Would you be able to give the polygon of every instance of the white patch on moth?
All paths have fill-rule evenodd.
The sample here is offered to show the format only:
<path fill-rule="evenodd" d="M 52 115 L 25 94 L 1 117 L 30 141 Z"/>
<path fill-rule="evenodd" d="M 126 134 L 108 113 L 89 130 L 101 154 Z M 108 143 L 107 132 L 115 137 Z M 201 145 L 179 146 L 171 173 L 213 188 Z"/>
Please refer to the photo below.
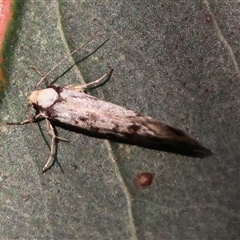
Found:
<path fill-rule="evenodd" d="M 51 106 L 55 101 L 58 97 L 58 93 L 52 88 L 48 88 L 46 89 L 33 91 L 29 97 L 28 98 L 29 102 L 32 103 L 36 104 L 44 108 L 47 108 Z"/>

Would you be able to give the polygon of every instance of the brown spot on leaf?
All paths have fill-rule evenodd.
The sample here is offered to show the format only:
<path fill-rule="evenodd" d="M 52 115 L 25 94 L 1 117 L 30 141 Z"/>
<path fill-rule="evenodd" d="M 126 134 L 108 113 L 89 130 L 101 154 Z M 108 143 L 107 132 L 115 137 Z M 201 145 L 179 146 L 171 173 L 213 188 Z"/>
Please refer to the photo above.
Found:
<path fill-rule="evenodd" d="M 207 23 L 211 23 L 212 21 L 212 16 L 209 14 L 207 14 L 205 18 L 205 19 Z"/>
<path fill-rule="evenodd" d="M 147 187 L 151 185 L 153 181 L 153 178 L 155 174 L 147 172 L 143 172 L 139 174 L 138 174 L 135 180 L 134 181 L 136 186 L 139 187 Z"/>

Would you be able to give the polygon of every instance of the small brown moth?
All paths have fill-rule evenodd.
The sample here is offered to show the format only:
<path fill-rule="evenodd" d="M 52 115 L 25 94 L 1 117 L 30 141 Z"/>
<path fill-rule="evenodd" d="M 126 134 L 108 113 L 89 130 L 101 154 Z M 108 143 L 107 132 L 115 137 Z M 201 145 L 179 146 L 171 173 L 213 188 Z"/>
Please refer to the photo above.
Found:
<path fill-rule="evenodd" d="M 36 112 L 32 118 L 21 122 L 13 123 L 6 123 L 9 125 L 21 125 L 45 119 L 47 127 L 52 138 L 50 155 L 43 169 L 43 173 L 53 165 L 57 141 L 66 139 L 56 136 L 55 126 L 60 126 L 68 129 L 95 137 L 102 138 L 143 147 L 153 149 L 171 152 L 189 156 L 203 158 L 211 155 L 211 151 L 203 146 L 198 142 L 181 130 L 163 123 L 158 120 L 142 114 L 136 111 L 128 110 L 122 107 L 112 103 L 104 101 L 89 95 L 84 92 L 90 85 L 97 84 L 108 77 L 112 74 L 112 69 L 111 71 L 92 83 L 81 86 L 79 85 L 73 85 L 61 86 L 53 84 L 46 84 L 46 88 L 41 90 L 34 90 L 28 98 L 29 103 L 32 105 Z M 60 62 L 43 77 L 36 86 L 36 89 L 55 68 L 70 56 L 81 48 L 81 46 Z"/>

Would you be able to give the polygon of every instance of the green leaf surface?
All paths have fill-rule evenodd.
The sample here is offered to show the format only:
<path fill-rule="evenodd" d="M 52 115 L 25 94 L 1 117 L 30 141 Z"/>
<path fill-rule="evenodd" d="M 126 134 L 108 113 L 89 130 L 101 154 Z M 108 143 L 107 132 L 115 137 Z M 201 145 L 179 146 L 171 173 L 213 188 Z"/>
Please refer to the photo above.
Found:
<path fill-rule="evenodd" d="M 240 88 L 239 53 L 239 1 L 233 1 L 148 1 L 42 1 L 26 1 L 23 11 L 21 29 L 19 29 L 12 64 L 9 68 L 10 84 L 0 109 L 0 135 L 1 139 L 0 152 L 0 206 L 1 210 L 0 225 L 0 238 L 87 239 L 236 239 L 240 234 L 240 221 L 239 146 L 240 132 L 239 123 L 240 109 L 239 92 Z M 51 76 L 52 80 L 63 73 L 72 64 L 80 60 L 92 52 L 108 38 L 110 39 L 92 55 L 74 67 L 58 80 L 58 84 L 85 83 L 90 82 L 100 77 L 112 67 L 114 71 L 110 81 L 102 87 L 89 92 L 94 96 L 146 114 L 184 130 L 214 152 L 213 156 L 205 159 L 198 159 L 111 142 L 82 135 L 58 128 L 59 135 L 68 139 L 69 143 L 60 142 L 57 153 L 59 162 L 43 175 L 41 170 L 50 152 L 45 140 L 50 141 L 44 122 L 40 124 L 41 132 L 37 124 L 21 126 L 6 126 L 5 121 L 18 121 L 26 119 L 29 115 L 26 98 L 39 80 L 39 76 L 29 68 L 32 64 L 45 73 L 71 51 L 88 41 L 95 33 L 101 33 L 94 41 L 59 67 Z M 152 185 L 146 188 L 137 188 L 133 182 L 140 172 L 150 172 L 155 174 Z"/>

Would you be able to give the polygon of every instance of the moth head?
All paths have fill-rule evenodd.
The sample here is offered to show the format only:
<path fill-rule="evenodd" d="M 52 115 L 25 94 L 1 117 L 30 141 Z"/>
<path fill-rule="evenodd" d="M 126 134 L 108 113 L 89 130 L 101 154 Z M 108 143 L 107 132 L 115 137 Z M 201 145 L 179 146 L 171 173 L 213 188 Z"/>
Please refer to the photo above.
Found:
<path fill-rule="evenodd" d="M 58 97 L 58 93 L 52 88 L 49 88 L 41 90 L 36 90 L 32 92 L 30 96 L 28 98 L 29 103 L 31 104 L 35 104 L 43 108 L 47 108 L 51 106 L 57 99 Z"/>
<path fill-rule="evenodd" d="M 41 90 L 36 90 L 32 92 L 30 96 L 27 97 L 28 102 L 31 104 L 37 104 L 38 97 L 39 93 Z"/>

